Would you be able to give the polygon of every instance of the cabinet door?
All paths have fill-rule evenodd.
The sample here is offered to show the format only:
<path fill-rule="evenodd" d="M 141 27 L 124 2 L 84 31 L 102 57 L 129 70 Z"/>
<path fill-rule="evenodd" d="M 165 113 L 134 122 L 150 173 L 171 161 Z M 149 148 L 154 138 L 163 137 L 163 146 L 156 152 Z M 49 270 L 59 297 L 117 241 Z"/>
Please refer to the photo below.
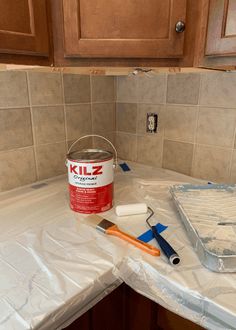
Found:
<path fill-rule="evenodd" d="M 225 55 L 223 56 L 232 55 L 236 55 L 236 0 L 210 0 L 209 15 L 207 36 L 206 51 L 206 55 Z"/>
<path fill-rule="evenodd" d="M 46 0 L 0 0 L 0 53 L 13 54 L 48 56 L 49 50 L 49 40 L 47 22 L 47 15 Z"/>
<path fill-rule="evenodd" d="M 101 57 L 132 58 L 136 57 L 149 58 L 179 58 L 183 56 L 184 32 L 178 34 L 175 30 L 175 26 L 178 21 L 185 21 L 186 9 L 186 0 L 124 0 L 63 0 L 64 30 L 64 37 L 65 55 L 68 57 Z"/>

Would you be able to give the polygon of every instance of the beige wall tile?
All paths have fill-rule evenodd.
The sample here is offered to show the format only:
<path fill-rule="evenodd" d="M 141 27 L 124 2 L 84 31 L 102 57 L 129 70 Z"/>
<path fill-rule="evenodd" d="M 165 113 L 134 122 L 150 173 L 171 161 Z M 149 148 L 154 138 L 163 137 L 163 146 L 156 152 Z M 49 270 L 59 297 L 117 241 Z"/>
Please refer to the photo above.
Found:
<path fill-rule="evenodd" d="M 182 104 L 198 104 L 199 89 L 200 83 L 200 74 L 191 73 L 187 74 L 179 73 L 181 74 L 169 74 L 168 76 L 167 91 L 167 103 Z"/>
<path fill-rule="evenodd" d="M 136 77 L 138 81 L 137 85 L 138 97 L 138 102 L 142 103 L 161 104 L 165 103 L 166 99 L 167 81 L 167 75 L 165 74 L 157 74 L 159 75 L 144 76 L 144 75 Z"/>
<path fill-rule="evenodd" d="M 172 170 L 185 174 L 189 175 L 191 174 L 191 170 L 193 154 L 193 144 L 173 141 L 168 140 L 164 140 L 163 151 L 163 164 L 162 162 L 163 167 Z"/>
<path fill-rule="evenodd" d="M 27 148 L 12 151 L 2 152 L 0 154 L 0 191 L 4 191 L 9 190 L 13 188 L 32 183 L 36 181 L 36 175 L 34 154 L 32 146 Z"/>
<path fill-rule="evenodd" d="M 229 179 L 229 167 L 231 156 L 232 151 L 228 149 L 222 149 L 224 148 L 205 146 L 201 145 L 197 145 L 194 156 L 193 171 L 193 176 L 195 177 L 218 182 L 227 182 Z"/>
<path fill-rule="evenodd" d="M 76 151 L 84 149 L 93 149 L 91 148 L 97 149 L 101 149 L 106 151 L 110 151 L 114 156 L 115 159 L 115 154 L 114 150 L 110 144 L 104 140 L 100 138 L 96 137 L 90 137 L 80 141 L 76 144 L 72 148 L 70 152 Z M 108 132 L 102 134 L 102 136 L 106 138 L 115 146 L 115 132 L 106 133 Z M 68 141 L 67 144 L 68 148 L 71 146 L 74 141 Z"/>
<path fill-rule="evenodd" d="M 23 147 L 30 146 L 33 144 L 32 130 L 30 110 L 29 108 L 18 108 L 16 109 L 6 109 L 0 110 L 0 150 L 6 150 Z"/>
<path fill-rule="evenodd" d="M 127 132 L 132 133 L 136 133 L 137 121 L 137 104 L 131 103 L 117 103 L 116 108 L 116 130 L 119 131 Z"/>
<path fill-rule="evenodd" d="M 202 144 L 206 144 L 225 147 L 233 147 L 234 141 L 234 136 L 236 121 L 236 110 L 232 109 L 207 108 L 200 107 L 199 114 L 197 133 L 197 143 Z"/>
<path fill-rule="evenodd" d="M 232 183 L 236 183 L 236 150 L 233 150 L 232 161 L 231 169 L 230 178 L 230 182 Z"/>
<path fill-rule="evenodd" d="M 92 137 L 88 137 L 88 138 L 83 139 L 79 141 L 76 143 L 75 144 L 70 151 L 71 152 L 80 150 L 85 149 L 89 149 L 93 148 L 93 141 Z M 70 146 L 71 148 L 72 143 L 73 143 L 77 140 L 69 140 L 71 141 L 67 141 L 67 151 L 69 151 Z"/>
<path fill-rule="evenodd" d="M 151 135 L 154 133 L 147 133 L 146 129 L 147 127 L 147 114 L 150 113 L 157 113 L 158 115 L 158 124 L 157 133 L 153 135 L 156 135 L 163 134 L 163 113 L 165 110 L 165 106 L 159 105 L 139 104 L 138 105 L 138 111 L 137 126 L 137 130 L 138 134 L 144 134 Z"/>
<path fill-rule="evenodd" d="M 93 144 L 94 148 L 109 151 L 113 153 L 114 156 L 115 154 L 114 149 L 112 147 L 109 143 L 104 140 L 101 139 L 97 137 L 94 137 L 93 140 Z M 115 132 L 103 132 L 101 135 L 110 141 L 114 146 L 115 148 Z"/>
<path fill-rule="evenodd" d="M 115 78 L 111 76 L 91 76 L 91 82 L 92 98 L 92 102 L 114 102 L 115 100 L 115 91 L 114 82 Z"/>
<path fill-rule="evenodd" d="M 133 76 L 123 76 L 117 77 L 117 82 L 116 80 L 117 88 L 117 102 L 124 103 L 137 103 L 137 77 L 132 75 Z"/>
<path fill-rule="evenodd" d="M 163 140 L 162 136 L 150 135 L 152 136 L 138 136 L 137 139 L 137 161 L 144 164 L 149 165 L 160 167 L 162 166 L 162 158 Z"/>
<path fill-rule="evenodd" d="M 168 105 L 163 113 L 165 136 L 166 139 L 183 141 L 186 142 L 194 142 L 194 138 L 195 134 L 197 118 L 198 107 L 184 107 L 182 106 Z"/>
<path fill-rule="evenodd" d="M 67 74 L 63 74 L 64 87 L 65 103 L 69 104 L 76 103 L 87 103 L 91 101 L 90 81 L 90 77 L 87 75 Z"/>
<path fill-rule="evenodd" d="M 1 72 L 0 73 L 0 108 L 13 107 L 24 107 L 28 105 L 29 104 L 28 93 L 26 73 L 25 72 L 15 71 L 3 71 Z"/>
<path fill-rule="evenodd" d="M 92 130 L 91 112 L 91 108 L 90 104 L 80 104 L 78 105 L 67 105 L 66 108 L 66 114 L 67 138 L 69 140 L 74 140 L 84 135 L 91 134 Z"/>
<path fill-rule="evenodd" d="M 221 72 L 217 73 L 214 72 L 202 74 L 202 81 L 200 95 L 200 104 L 210 106 L 225 107 L 223 108 L 229 107 L 236 108 L 236 95 L 235 91 L 236 81 L 236 73 L 225 73 Z"/>
<path fill-rule="evenodd" d="M 136 161 L 137 157 L 137 139 L 136 135 L 129 134 L 120 132 L 116 134 L 116 144 L 118 155 L 118 157 L 123 159 L 126 160 Z"/>
<path fill-rule="evenodd" d="M 58 143 L 43 145 L 36 146 L 36 159 L 38 171 L 38 175 L 39 179 L 40 180 L 51 177 L 66 173 L 66 168 L 65 164 L 66 156 L 66 146 L 65 142 L 60 142 L 62 143 Z"/>
<path fill-rule="evenodd" d="M 98 134 L 105 131 L 110 132 L 115 130 L 115 105 L 112 103 L 108 103 L 104 104 L 92 104 L 92 121 L 93 133 Z"/>
<path fill-rule="evenodd" d="M 60 73 L 55 73 L 35 72 L 30 71 L 29 74 L 29 79 L 31 99 L 32 105 L 41 105 L 62 104 L 63 102 L 62 94 L 61 77 Z"/>
<path fill-rule="evenodd" d="M 65 140 L 65 130 L 64 111 L 63 106 L 53 106 L 47 107 L 33 107 L 32 109 L 33 117 L 33 121 L 35 133 L 35 139 L 36 144 L 42 144 L 62 141 Z"/>

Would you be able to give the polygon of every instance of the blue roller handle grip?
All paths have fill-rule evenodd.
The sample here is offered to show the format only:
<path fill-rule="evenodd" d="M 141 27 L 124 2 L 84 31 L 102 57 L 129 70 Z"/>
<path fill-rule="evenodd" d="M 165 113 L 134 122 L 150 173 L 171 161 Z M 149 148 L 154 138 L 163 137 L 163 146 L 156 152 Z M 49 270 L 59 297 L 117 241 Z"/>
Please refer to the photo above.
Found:
<path fill-rule="evenodd" d="M 164 254 L 166 255 L 169 260 L 171 264 L 178 264 L 180 261 L 180 259 L 178 255 L 174 249 L 171 246 L 157 231 L 155 226 L 151 226 L 153 234 L 159 245 Z"/>

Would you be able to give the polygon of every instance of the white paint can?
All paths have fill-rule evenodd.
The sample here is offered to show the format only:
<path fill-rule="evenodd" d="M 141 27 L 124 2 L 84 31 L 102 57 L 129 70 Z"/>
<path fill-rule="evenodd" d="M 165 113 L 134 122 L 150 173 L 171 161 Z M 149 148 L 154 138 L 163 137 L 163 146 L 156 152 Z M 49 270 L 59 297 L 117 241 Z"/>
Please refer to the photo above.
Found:
<path fill-rule="evenodd" d="M 102 138 L 108 142 L 113 148 L 115 152 L 116 161 L 117 163 L 117 153 L 115 148 L 111 142 L 102 136 L 96 135 L 87 135 L 75 141 L 70 148 L 67 155 L 68 178 L 69 183 L 70 206 L 73 211 L 87 214 L 104 212 L 112 208 L 113 204 L 113 189 L 114 167 L 114 158 L 111 152 L 98 149 L 86 149 L 70 152 L 70 151 L 75 144 L 81 140 L 88 137 L 97 137 Z"/>

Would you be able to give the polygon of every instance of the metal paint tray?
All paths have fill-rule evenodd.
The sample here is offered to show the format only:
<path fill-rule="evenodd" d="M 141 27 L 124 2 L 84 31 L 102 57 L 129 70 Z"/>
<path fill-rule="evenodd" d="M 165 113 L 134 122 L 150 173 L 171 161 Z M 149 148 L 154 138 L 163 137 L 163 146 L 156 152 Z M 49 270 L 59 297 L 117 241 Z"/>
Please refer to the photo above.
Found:
<path fill-rule="evenodd" d="M 183 185 L 175 185 L 169 189 L 180 214 L 190 240 L 202 264 L 211 270 L 217 272 L 236 272 L 236 185 L 211 184 L 209 185 L 196 185 L 187 184 Z"/>

